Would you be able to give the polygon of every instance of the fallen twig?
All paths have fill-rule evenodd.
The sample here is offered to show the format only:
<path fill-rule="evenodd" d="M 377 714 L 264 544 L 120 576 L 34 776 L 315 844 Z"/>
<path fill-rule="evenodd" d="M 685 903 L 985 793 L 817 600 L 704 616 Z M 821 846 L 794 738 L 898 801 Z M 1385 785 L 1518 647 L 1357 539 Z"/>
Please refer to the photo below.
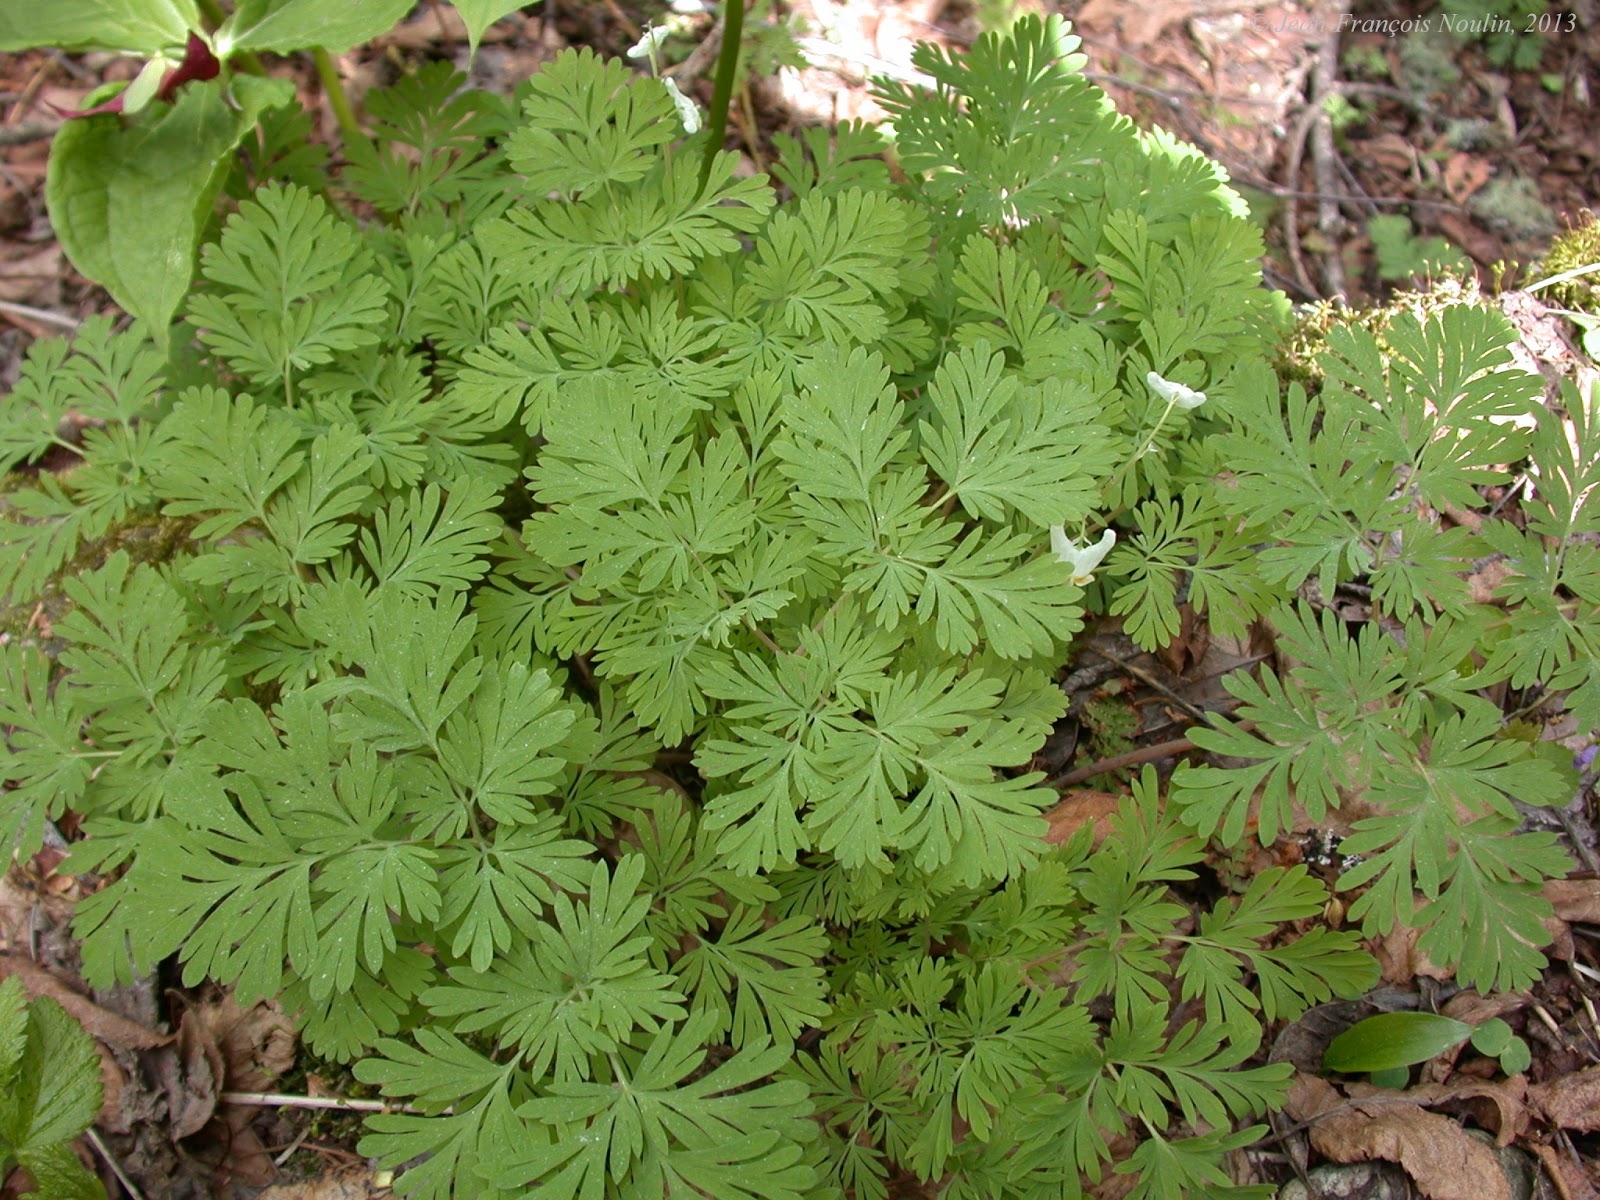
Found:
<path fill-rule="evenodd" d="M 81 322 L 75 318 L 30 306 L 14 302 L 0 300 L 0 312 L 38 321 L 71 331 L 77 331 L 81 326 Z"/>
<path fill-rule="evenodd" d="M 100 1156 L 131 1200 L 144 1200 L 143 1194 L 123 1170 L 119 1162 L 110 1152 L 91 1125 L 84 1133 L 94 1149 Z"/>

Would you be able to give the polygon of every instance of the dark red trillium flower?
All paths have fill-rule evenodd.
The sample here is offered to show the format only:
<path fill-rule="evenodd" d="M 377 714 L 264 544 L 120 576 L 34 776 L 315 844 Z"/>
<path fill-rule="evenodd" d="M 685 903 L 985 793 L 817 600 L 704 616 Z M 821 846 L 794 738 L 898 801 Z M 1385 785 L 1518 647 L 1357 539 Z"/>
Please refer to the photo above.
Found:
<path fill-rule="evenodd" d="M 186 46 L 185 55 L 180 64 L 165 76 L 156 94 L 157 99 L 168 100 L 178 87 L 190 82 L 208 80 L 217 76 L 221 65 L 205 41 L 191 31 Z M 75 110 L 55 109 L 63 118 L 72 119 L 105 113 L 121 113 L 124 107 L 125 91 L 105 102 L 87 109 Z"/>

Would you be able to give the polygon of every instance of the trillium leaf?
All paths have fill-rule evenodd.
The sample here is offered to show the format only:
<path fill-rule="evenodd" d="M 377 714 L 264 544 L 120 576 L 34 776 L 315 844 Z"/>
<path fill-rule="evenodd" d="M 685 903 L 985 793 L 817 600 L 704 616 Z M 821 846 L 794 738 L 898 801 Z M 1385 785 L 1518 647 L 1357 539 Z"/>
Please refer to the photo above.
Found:
<path fill-rule="evenodd" d="M 339 55 L 390 30 L 413 9 L 413 0 L 364 0 L 360 3 L 331 4 L 323 0 L 242 0 L 231 17 L 217 32 L 218 43 L 228 50 L 268 51 L 282 53 L 314 47 Z"/>
<path fill-rule="evenodd" d="M 265 110 L 288 103 L 294 94 L 289 82 L 242 76 L 233 80 L 233 107 L 220 80 L 197 83 L 184 89 L 172 105 L 153 105 L 132 122 L 110 113 L 67 123 L 57 135 L 47 171 L 47 199 L 52 223 L 73 264 L 85 275 L 106 288 L 124 309 L 148 323 L 159 343 L 190 286 L 198 243 L 236 148 Z"/>
<path fill-rule="evenodd" d="M 15 52 L 45 46 L 73 50 L 96 48 L 152 55 L 166 48 L 183 46 L 190 31 L 200 28 L 199 16 L 194 0 L 54 0 L 50 3 L 19 3 L 0 4 L 0 52 Z"/>

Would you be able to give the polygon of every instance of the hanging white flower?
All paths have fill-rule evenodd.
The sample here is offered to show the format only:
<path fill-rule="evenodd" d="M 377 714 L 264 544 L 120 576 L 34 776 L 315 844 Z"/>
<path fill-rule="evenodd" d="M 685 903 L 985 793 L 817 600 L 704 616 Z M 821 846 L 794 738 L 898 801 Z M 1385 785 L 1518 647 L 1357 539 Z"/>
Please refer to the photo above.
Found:
<path fill-rule="evenodd" d="M 669 35 L 668 28 L 651 25 L 646 27 L 639 41 L 625 53 L 629 59 L 650 59 L 653 63 L 656 52 Z"/>
<path fill-rule="evenodd" d="M 698 132 L 702 126 L 700 109 L 696 103 L 681 92 L 675 80 L 668 78 L 663 80 L 675 106 L 686 134 L 692 135 Z"/>
<path fill-rule="evenodd" d="M 1113 529 L 1107 529 L 1096 544 L 1085 545 L 1068 538 L 1063 524 L 1051 527 L 1051 547 L 1059 561 L 1069 564 L 1073 568 L 1072 581 L 1075 585 L 1083 586 L 1092 581 L 1094 572 L 1115 545 L 1117 535 Z"/>
<path fill-rule="evenodd" d="M 1206 402 L 1206 393 L 1194 390 L 1184 385 L 1167 380 L 1152 370 L 1147 376 L 1147 383 L 1157 395 L 1171 406 L 1186 410 L 1192 410 Z"/>

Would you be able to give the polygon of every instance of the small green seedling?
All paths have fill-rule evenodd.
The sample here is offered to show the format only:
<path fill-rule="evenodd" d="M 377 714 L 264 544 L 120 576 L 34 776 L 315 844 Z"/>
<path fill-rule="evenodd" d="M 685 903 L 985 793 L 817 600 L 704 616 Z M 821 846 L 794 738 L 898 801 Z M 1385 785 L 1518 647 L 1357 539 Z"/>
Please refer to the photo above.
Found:
<path fill-rule="evenodd" d="M 1458 1020 L 1430 1013 L 1400 1012 L 1381 1014 L 1362 1020 L 1333 1039 L 1324 1055 L 1323 1068 L 1344 1073 L 1370 1073 L 1374 1084 L 1387 1087 L 1403 1087 L 1409 1078 L 1409 1068 L 1451 1050 L 1470 1038 L 1474 1050 L 1497 1059 L 1504 1074 L 1513 1075 L 1525 1071 L 1532 1061 L 1529 1048 L 1504 1020 L 1495 1017 L 1475 1027 Z"/>
<path fill-rule="evenodd" d="M 1347 1073 L 1386 1072 L 1428 1061 L 1465 1040 L 1472 1034 L 1472 1027 L 1463 1022 L 1435 1014 L 1411 1012 L 1381 1013 L 1359 1022 L 1333 1039 L 1323 1056 L 1324 1069 Z"/>
<path fill-rule="evenodd" d="M 1473 1048 L 1483 1055 L 1497 1059 L 1503 1073 L 1512 1076 L 1526 1071 L 1531 1064 L 1531 1051 L 1525 1040 L 1514 1034 L 1507 1022 L 1500 1018 L 1491 1018 L 1475 1028 L 1470 1038 Z"/>

